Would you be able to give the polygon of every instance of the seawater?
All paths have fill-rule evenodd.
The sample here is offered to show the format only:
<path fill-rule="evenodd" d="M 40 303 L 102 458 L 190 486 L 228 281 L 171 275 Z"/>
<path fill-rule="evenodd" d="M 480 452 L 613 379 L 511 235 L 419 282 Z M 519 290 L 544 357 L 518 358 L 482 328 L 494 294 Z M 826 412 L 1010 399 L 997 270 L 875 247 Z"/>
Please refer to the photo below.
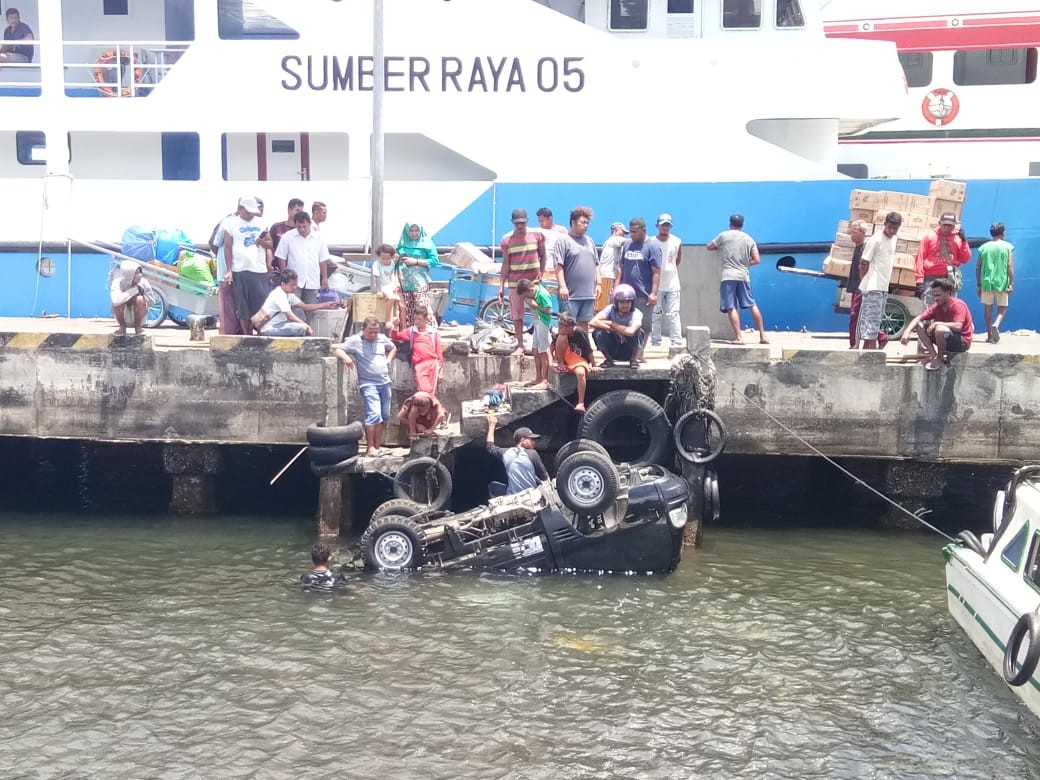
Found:
<path fill-rule="evenodd" d="M 708 529 L 705 548 L 688 554 L 677 572 L 667 577 L 507 576 L 448 574 L 369 575 L 351 571 L 349 588 L 339 593 L 303 593 L 294 581 L 307 567 L 314 520 L 241 517 L 187 522 L 157 516 L 84 518 L 69 514 L 0 514 L 0 777 L 298 777 L 335 772 L 339 777 L 428 778 L 941 778 L 1040 777 L 1040 724 L 1023 708 L 946 614 L 941 539 L 928 535 L 821 529 Z"/>

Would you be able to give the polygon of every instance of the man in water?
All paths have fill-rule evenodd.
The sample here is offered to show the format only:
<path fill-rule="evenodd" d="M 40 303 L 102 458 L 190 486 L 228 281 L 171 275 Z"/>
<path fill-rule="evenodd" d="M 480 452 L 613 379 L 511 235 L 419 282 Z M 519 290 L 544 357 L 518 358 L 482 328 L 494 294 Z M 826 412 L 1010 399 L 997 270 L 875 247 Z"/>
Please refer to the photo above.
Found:
<path fill-rule="evenodd" d="M 495 430 L 497 419 L 493 412 L 487 414 L 488 428 L 486 442 L 488 452 L 497 457 L 501 458 L 507 473 L 507 484 L 496 481 L 489 483 L 489 491 L 492 497 L 517 493 L 523 490 L 537 486 L 540 482 L 549 480 L 549 476 L 538 452 L 534 449 L 536 440 L 540 436 L 527 427 L 518 428 L 514 434 L 515 447 L 502 448 L 495 445 Z"/>
<path fill-rule="evenodd" d="M 311 556 L 314 567 L 313 571 L 301 575 L 300 579 L 304 589 L 327 589 L 346 585 L 346 579 L 342 573 L 338 571 L 334 572 L 330 570 L 332 559 L 332 553 L 328 545 L 321 543 L 314 545 L 311 551 Z"/>

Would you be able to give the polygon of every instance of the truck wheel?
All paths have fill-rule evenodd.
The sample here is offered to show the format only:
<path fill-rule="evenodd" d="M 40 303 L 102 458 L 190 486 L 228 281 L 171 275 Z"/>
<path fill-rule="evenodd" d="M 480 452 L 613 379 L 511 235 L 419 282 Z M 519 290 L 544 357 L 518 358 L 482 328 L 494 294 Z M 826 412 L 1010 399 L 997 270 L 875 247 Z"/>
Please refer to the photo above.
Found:
<path fill-rule="evenodd" d="M 398 515 L 389 515 L 370 522 L 361 539 L 361 546 L 366 567 L 379 571 L 398 571 L 417 568 L 426 561 L 426 542 L 421 528 L 411 519 Z"/>
<path fill-rule="evenodd" d="M 364 427 L 360 422 L 356 421 L 347 425 L 326 427 L 318 424 L 313 424 L 307 428 L 306 433 L 308 444 L 315 446 L 340 446 L 358 442 L 364 435 Z"/>
<path fill-rule="evenodd" d="M 408 499 L 395 498 L 384 502 L 377 507 L 372 513 L 371 520 L 375 520 L 386 516 L 393 515 L 408 517 L 412 517 L 423 512 L 430 511 L 430 507 Z"/>
<path fill-rule="evenodd" d="M 597 452 L 578 452 L 571 455 L 561 463 L 557 472 L 556 483 L 557 492 L 567 508 L 579 515 L 589 516 L 603 513 L 613 504 L 619 489 L 619 475 L 614 465 L 608 458 Z"/>
<path fill-rule="evenodd" d="M 394 479 L 394 493 L 397 498 L 408 499 L 421 503 L 417 499 L 416 481 L 425 480 L 431 494 L 428 503 L 430 510 L 439 510 L 445 508 L 451 500 L 453 485 L 452 477 L 446 466 L 437 459 L 430 457 L 420 457 L 404 463 Z"/>
<path fill-rule="evenodd" d="M 671 434 L 672 428 L 662 407 L 648 395 L 630 390 L 616 390 L 604 394 L 591 403 L 582 418 L 578 431 L 579 438 L 603 441 L 608 427 L 624 418 L 632 418 L 643 431 L 643 448 L 636 456 L 628 459 L 633 465 L 640 466 L 655 464 L 667 465 L 670 456 Z M 612 454 L 612 459 L 620 460 Z"/>
<path fill-rule="evenodd" d="M 598 452 L 609 459 L 609 452 L 601 445 L 597 442 L 589 439 L 575 439 L 564 444 L 557 452 L 554 459 L 554 463 L 557 467 L 570 456 L 577 452 Z"/>

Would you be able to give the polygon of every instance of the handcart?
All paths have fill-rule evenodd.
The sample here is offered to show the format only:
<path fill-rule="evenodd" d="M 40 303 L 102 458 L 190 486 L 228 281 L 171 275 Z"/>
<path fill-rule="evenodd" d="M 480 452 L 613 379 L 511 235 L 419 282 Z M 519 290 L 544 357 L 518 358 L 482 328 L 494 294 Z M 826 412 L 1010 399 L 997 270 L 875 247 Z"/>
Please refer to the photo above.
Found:
<path fill-rule="evenodd" d="M 216 316 L 220 313 L 217 283 L 211 285 L 181 276 L 171 267 L 138 260 L 102 244 L 74 239 L 68 241 L 90 248 L 94 251 L 112 256 L 114 265 L 124 261 L 134 262 L 141 267 L 143 277 L 148 280 L 154 290 L 156 299 L 150 304 L 143 326 L 150 328 L 159 327 L 168 315 L 177 325 L 187 326 L 187 317 L 192 314 Z"/>

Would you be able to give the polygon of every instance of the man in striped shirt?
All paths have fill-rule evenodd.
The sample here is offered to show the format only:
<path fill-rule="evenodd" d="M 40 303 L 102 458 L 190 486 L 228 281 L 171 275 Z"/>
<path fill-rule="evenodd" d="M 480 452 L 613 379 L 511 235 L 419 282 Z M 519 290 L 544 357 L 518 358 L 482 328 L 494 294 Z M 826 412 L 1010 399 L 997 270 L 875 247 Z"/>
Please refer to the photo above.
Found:
<path fill-rule="evenodd" d="M 498 295 L 500 300 L 504 299 L 505 289 L 508 284 L 509 290 L 510 314 L 518 344 L 517 354 L 523 355 L 523 323 L 525 312 L 525 296 L 519 294 L 516 289 L 517 284 L 521 279 L 540 280 L 546 265 L 546 253 L 545 238 L 541 233 L 527 230 L 528 218 L 526 210 L 519 208 L 512 211 L 513 232 L 502 240 L 501 247 L 503 260 Z"/>

